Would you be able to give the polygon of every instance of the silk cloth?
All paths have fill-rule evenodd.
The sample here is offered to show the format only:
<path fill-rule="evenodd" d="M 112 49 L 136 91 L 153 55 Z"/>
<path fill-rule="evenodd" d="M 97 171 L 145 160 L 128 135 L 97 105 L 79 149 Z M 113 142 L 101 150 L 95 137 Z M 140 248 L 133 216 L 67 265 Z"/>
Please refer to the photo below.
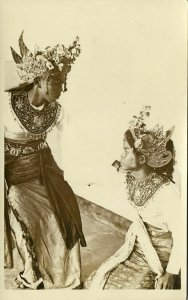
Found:
<path fill-rule="evenodd" d="M 12 230 L 18 251 L 22 258 L 24 263 L 24 271 L 23 276 L 30 282 L 35 281 L 42 277 L 47 287 L 62 287 L 73 288 L 79 285 L 81 280 L 80 275 L 80 253 L 79 244 L 86 246 L 85 239 L 82 230 L 82 226 L 79 209 L 75 195 L 63 176 L 63 172 L 57 165 L 48 146 L 48 148 L 26 155 L 17 157 L 7 154 L 5 157 L 5 177 L 6 181 L 5 190 L 5 228 L 6 232 L 5 237 L 5 267 L 13 267 L 12 250 L 13 247 L 11 233 Z"/>
<path fill-rule="evenodd" d="M 161 229 L 143 222 L 141 218 L 138 215 L 138 219 L 132 223 L 127 233 L 125 242 L 119 250 L 102 264 L 97 271 L 94 272 L 90 275 L 85 284 L 85 288 L 90 289 L 155 289 L 157 285 L 157 280 L 164 272 L 167 266 L 171 251 L 172 245 L 172 237 L 170 232 L 165 232 Z M 176 287 L 178 287 L 178 275 L 176 281 Z"/>

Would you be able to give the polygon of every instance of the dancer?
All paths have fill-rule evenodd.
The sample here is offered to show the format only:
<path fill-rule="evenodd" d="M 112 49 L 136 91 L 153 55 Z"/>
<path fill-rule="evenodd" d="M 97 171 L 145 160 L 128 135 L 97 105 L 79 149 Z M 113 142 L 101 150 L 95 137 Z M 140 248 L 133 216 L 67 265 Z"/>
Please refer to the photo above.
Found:
<path fill-rule="evenodd" d="M 134 116 L 128 129 L 124 135 L 124 152 L 119 163 L 117 160 L 114 165 L 118 170 L 126 173 L 125 178 L 125 182 L 128 196 L 125 200 L 125 210 L 130 212 L 129 217 L 132 222 L 126 235 L 125 242 L 119 250 L 102 264 L 99 269 L 90 275 L 86 282 L 85 287 L 92 289 L 173 289 L 180 288 L 179 276 L 180 268 L 180 244 L 179 239 L 181 234 L 180 215 L 180 204 L 179 193 L 173 180 L 173 174 L 175 158 L 175 154 L 173 142 L 171 138 L 174 128 L 172 128 L 166 132 L 158 125 L 151 129 L 147 128 L 145 121 L 150 114 L 150 106 L 145 106 L 138 116 Z"/>
<path fill-rule="evenodd" d="M 5 125 L 5 257 L 5 267 L 12 268 L 13 264 L 12 247 L 13 249 L 12 236 L 14 237 L 14 242 L 23 261 L 23 268 L 15 279 L 14 284 L 19 288 L 41 289 L 46 288 L 64 288 L 73 289 L 81 288 L 81 273 L 80 246 L 86 246 L 79 209 L 76 198 L 70 186 L 64 179 L 63 172 L 56 163 L 46 140 L 48 134 L 55 126 L 62 131 L 62 111 L 61 106 L 57 101 L 61 93 L 67 91 L 66 81 L 72 65 L 80 53 L 80 47 L 78 37 L 69 48 L 59 44 L 54 47 L 46 47 L 43 52 L 36 45 L 34 53 L 30 52 L 23 40 L 23 31 L 19 39 L 20 55 L 11 48 L 12 53 L 21 81 L 20 85 L 8 90 L 10 98 L 10 109 L 7 113 Z"/>

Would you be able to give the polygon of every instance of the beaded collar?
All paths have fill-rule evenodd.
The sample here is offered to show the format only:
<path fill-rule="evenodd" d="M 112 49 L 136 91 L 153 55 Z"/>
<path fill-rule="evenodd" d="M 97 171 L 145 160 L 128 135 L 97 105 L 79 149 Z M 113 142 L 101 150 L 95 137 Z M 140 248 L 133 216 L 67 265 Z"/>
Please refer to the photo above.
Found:
<path fill-rule="evenodd" d="M 14 115 L 16 115 L 16 119 L 23 129 L 26 130 L 29 136 L 35 139 L 45 138 L 47 134 L 52 128 L 56 123 L 61 109 L 61 105 L 57 102 L 49 102 L 51 103 L 46 102 L 41 110 L 35 109 L 30 103 L 28 97 L 27 92 L 15 92 L 11 93 L 10 102 L 12 110 Z"/>
<path fill-rule="evenodd" d="M 128 173 L 126 177 L 126 182 L 128 194 L 128 199 L 133 206 L 143 206 L 149 198 L 151 198 L 153 195 L 160 187 L 162 185 L 168 181 L 165 177 L 160 175 L 156 173 L 151 173 L 145 180 L 141 181 L 137 181 L 135 177 L 130 173 Z"/>

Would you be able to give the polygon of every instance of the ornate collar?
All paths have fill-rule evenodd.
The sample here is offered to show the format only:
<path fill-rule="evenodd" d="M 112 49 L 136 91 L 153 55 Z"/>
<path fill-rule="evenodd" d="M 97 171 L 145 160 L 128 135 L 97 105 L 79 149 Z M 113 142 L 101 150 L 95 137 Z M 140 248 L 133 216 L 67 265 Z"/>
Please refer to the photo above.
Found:
<path fill-rule="evenodd" d="M 143 206 L 150 197 L 158 190 L 160 186 L 166 182 L 167 182 L 167 179 L 163 176 L 160 175 L 156 173 L 151 173 L 145 180 L 141 181 L 137 181 L 135 177 L 130 173 L 128 173 L 126 177 L 127 188 L 128 194 L 128 199 L 132 205 L 137 206 Z"/>
<path fill-rule="evenodd" d="M 23 128 L 29 133 L 32 138 L 38 139 L 42 137 L 45 138 L 47 133 L 56 123 L 61 107 L 61 105 L 57 102 L 45 103 L 42 109 L 40 110 L 35 109 L 30 103 L 27 94 L 27 92 L 23 91 L 25 92 L 13 92 L 11 95 L 11 106 L 13 111 L 16 116 L 18 121 L 22 128 Z"/>

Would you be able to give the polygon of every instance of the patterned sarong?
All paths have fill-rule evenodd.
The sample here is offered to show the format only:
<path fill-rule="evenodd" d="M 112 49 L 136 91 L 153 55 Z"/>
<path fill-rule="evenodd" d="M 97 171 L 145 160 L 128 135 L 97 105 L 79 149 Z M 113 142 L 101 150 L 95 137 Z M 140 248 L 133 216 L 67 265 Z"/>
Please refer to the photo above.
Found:
<path fill-rule="evenodd" d="M 143 223 L 151 242 L 151 244 L 156 252 L 160 262 L 159 265 L 157 261 L 156 265 L 157 267 L 155 273 L 151 267 L 148 263 L 148 258 L 144 253 L 142 245 L 145 243 L 142 239 L 141 244 L 136 236 L 133 248 L 127 258 L 123 262 L 121 257 L 126 256 L 126 252 L 128 248 L 125 247 L 125 244 L 130 242 L 130 239 L 126 241 L 124 245 L 111 257 L 96 271 L 91 274 L 87 280 L 85 286 L 88 289 L 147 289 L 155 289 L 156 282 L 156 278 L 160 276 L 160 272 L 157 273 L 157 268 L 160 269 L 160 263 L 162 268 L 161 275 L 166 269 L 171 251 L 172 243 L 172 237 L 170 232 L 165 232 L 161 229 L 155 227 L 149 224 Z M 179 278 L 180 277 L 176 276 L 176 283 L 175 288 L 179 288 Z M 150 260 L 153 260 L 152 256 Z M 155 256 L 154 261 L 155 261 L 156 257 Z M 153 266 L 154 269 L 155 262 Z M 117 262 L 119 259 L 119 263 Z"/>

